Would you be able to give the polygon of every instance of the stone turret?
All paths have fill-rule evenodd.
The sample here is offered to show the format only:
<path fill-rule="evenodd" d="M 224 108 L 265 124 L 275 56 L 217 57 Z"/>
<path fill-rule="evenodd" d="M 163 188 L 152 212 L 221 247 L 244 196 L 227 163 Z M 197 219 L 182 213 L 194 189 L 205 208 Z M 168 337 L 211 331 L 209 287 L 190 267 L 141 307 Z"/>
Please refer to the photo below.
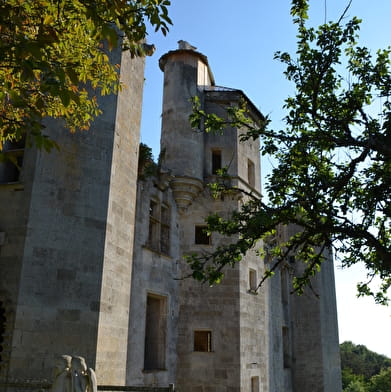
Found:
<path fill-rule="evenodd" d="M 159 61 L 160 68 L 164 73 L 164 87 L 162 121 L 161 149 L 163 156 L 162 169 L 170 172 L 173 177 L 171 184 L 178 207 L 182 210 L 188 206 L 203 187 L 204 163 L 204 134 L 190 127 L 189 116 L 192 111 L 192 105 L 190 99 L 198 94 L 198 86 L 207 86 L 214 85 L 214 80 L 206 56 L 194 50 L 197 49 L 184 41 L 179 41 L 179 49 L 171 51 L 162 56 Z"/>

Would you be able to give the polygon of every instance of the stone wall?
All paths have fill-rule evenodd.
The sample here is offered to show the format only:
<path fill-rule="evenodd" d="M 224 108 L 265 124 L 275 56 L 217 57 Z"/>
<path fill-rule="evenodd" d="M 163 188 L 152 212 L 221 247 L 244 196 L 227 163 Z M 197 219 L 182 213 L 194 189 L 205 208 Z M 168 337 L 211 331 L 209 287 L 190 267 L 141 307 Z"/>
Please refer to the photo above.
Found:
<path fill-rule="evenodd" d="M 240 192 L 224 192 L 217 198 L 212 197 L 207 183 L 218 179 L 212 169 L 216 164 L 226 167 L 231 178 L 225 180 L 227 186 L 238 186 L 257 197 L 261 197 L 259 141 L 239 142 L 240 130 L 228 128 L 223 135 L 205 134 L 190 127 L 188 117 L 191 111 L 190 97 L 198 93 L 204 110 L 224 116 L 226 105 L 235 104 L 244 99 L 249 105 L 254 121 L 262 116 L 240 90 L 217 88 L 205 56 L 192 50 L 182 49 L 165 54 L 159 62 L 165 76 L 162 128 L 162 174 L 137 182 L 138 147 L 144 64 L 143 59 L 132 59 L 118 51 L 113 53 L 113 61 L 120 64 L 123 89 L 119 95 L 101 98 L 103 113 L 89 131 L 72 135 L 58 122 L 47 122 L 47 129 L 62 149 L 48 154 L 27 148 L 20 182 L 0 186 L 0 234 L 0 285 L 0 303 L 5 315 L 5 351 L 1 354 L 0 379 L 50 379 L 53 362 L 60 354 L 82 355 L 96 371 L 100 382 L 110 390 L 119 390 L 109 385 L 144 385 L 138 390 L 149 391 L 175 382 L 180 392 L 231 392 L 255 390 L 265 392 L 333 392 L 341 389 L 334 285 L 331 255 L 312 285 L 320 295 L 319 300 L 309 292 L 299 298 L 290 295 L 289 277 L 284 269 L 259 289 L 255 287 L 264 272 L 264 260 L 255 252 L 264 246 L 261 241 L 234 267 L 226 267 L 223 282 L 213 287 L 185 277 L 192 274 L 182 256 L 191 253 L 208 253 L 236 238 L 224 238 L 214 232 L 210 239 L 196 240 L 207 216 L 216 212 L 226 218 L 246 200 Z"/>
<path fill-rule="evenodd" d="M 34 170 L 36 155 L 35 149 L 27 149 L 24 153 L 24 164 L 21 172 L 20 181 L 13 184 L 0 184 L 0 232 L 2 233 L 0 247 L 0 300 L 3 308 L 5 320 L 3 326 L 4 330 L 0 366 L 0 379 L 4 380 L 8 373 L 9 362 L 12 349 L 13 330 L 18 299 L 18 294 L 24 251 L 27 229 L 27 223 L 30 207 L 30 201 L 34 176 Z"/>
<path fill-rule="evenodd" d="M 324 252 L 325 260 L 322 264 L 321 271 L 311 279 L 311 287 L 306 287 L 302 296 L 294 294 L 288 295 L 289 318 L 285 317 L 284 323 L 289 329 L 290 346 L 292 359 L 290 366 L 293 386 L 303 392 L 327 392 L 338 391 L 342 389 L 341 382 L 339 348 L 336 305 L 333 260 L 331 252 Z M 299 276 L 303 271 L 305 266 L 298 260 L 291 259 L 290 266 Z M 287 238 L 299 230 L 296 226 L 292 225 L 284 228 L 283 238 Z M 292 291 L 292 285 L 288 282 L 288 293 Z"/>
<path fill-rule="evenodd" d="M 134 251 L 132 279 L 127 366 L 127 376 L 126 383 L 132 385 L 167 385 L 175 382 L 176 362 L 176 352 L 178 329 L 178 280 L 179 276 L 178 265 L 180 261 L 179 250 L 179 238 L 176 206 L 171 191 L 164 182 L 153 176 L 138 182 L 138 192 L 136 222 L 136 233 L 134 243 Z M 163 368 L 145 369 L 145 349 L 147 302 L 147 296 L 154 296 L 162 299 L 165 303 L 164 314 L 159 315 L 163 318 L 164 330 L 160 348 L 163 350 L 164 359 L 162 361 Z M 153 200 L 160 212 L 161 207 L 168 208 L 170 219 L 168 248 L 159 249 L 159 242 L 161 238 L 161 221 L 157 222 L 156 243 L 150 243 L 149 233 L 150 205 Z"/>
<path fill-rule="evenodd" d="M 128 52 L 123 52 L 121 64 L 121 81 L 123 88 L 119 93 L 116 106 L 105 106 L 104 110 L 109 113 L 115 109 L 115 118 L 113 141 L 113 147 L 110 178 L 108 177 L 110 189 L 106 219 L 103 267 L 101 274 L 102 283 L 101 285 L 96 358 L 96 369 L 99 374 L 102 383 L 122 385 L 126 380 L 126 368 L 129 314 L 133 253 L 133 245 L 135 221 L 139 140 L 143 85 L 144 81 L 144 58 L 131 59 Z"/>
<path fill-rule="evenodd" d="M 200 391 L 207 387 L 217 391 L 240 391 L 240 309 L 239 266 L 233 269 L 229 268 L 225 271 L 225 276 L 221 284 L 210 287 L 207 283 L 203 284 L 190 278 L 180 282 L 179 311 L 179 320 L 177 376 L 178 389 L 185 391 Z M 237 206 L 237 201 L 223 200 L 213 200 L 206 189 L 204 193 L 196 199 L 190 207 L 180 217 L 179 221 L 181 232 L 181 253 L 188 254 L 195 252 L 209 252 L 227 240 L 213 234 L 210 245 L 195 245 L 195 225 L 204 225 L 204 219 L 213 212 L 224 212 Z M 194 345 L 194 331 L 211 331 L 211 351 L 196 351 Z M 190 272 L 182 260 L 181 272 L 184 277 Z"/>
<path fill-rule="evenodd" d="M 257 284 L 263 275 L 264 271 L 263 261 L 256 252 L 253 250 L 248 252 L 240 263 L 240 336 L 241 358 L 241 390 L 246 391 L 251 391 L 251 382 L 252 378 L 257 378 L 257 384 L 259 384 L 259 390 L 264 392 L 269 390 L 268 370 L 269 368 L 269 351 L 268 296 L 268 281 L 264 284 L 256 291 L 250 287 L 249 274 L 250 269 L 257 275 Z M 261 247 L 262 243 L 257 245 Z"/>
<path fill-rule="evenodd" d="M 54 151 L 49 155 L 41 151 L 37 160 L 29 215 L 26 222 L 28 229 L 24 250 L 23 266 L 21 275 L 13 341 L 10 377 L 48 377 L 53 359 L 59 354 L 68 353 L 84 355 L 89 363 L 95 363 L 96 329 L 98 320 L 100 281 L 99 276 L 102 260 L 108 189 L 107 177 L 110 168 L 107 164 L 107 155 L 111 155 L 109 142 L 106 137 L 97 135 L 95 128 L 86 134 L 70 135 L 64 128 L 53 128 L 56 140 L 61 146 L 61 152 Z M 81 159 L 88 156 L 88 160 Z"/>
<path fill-rule="evenodd" d="M 100 372 L 103 383 L 125 383 L 126 349 L 130 287 L 134 213 L 137 164 L 138 138 L 143 78 L 143 60 L 123 60 L 121 71 L 126 85 L 118 96 L 111 95 L 99 99 L 103 113 L 88 132 L 70 134 L 59 122 L 47 121 L 47 132 L 61 147 L 61 151 L 38 152 L 36 159 L 29 157 L 35 153 L 28 150 L 24 164 L 22 189 L 0 187 L 0 230 L 7 232 L 7 242 L 1 249 L 1 260 L 5 273 L 1 277 L 1 292 L 12 305 L 15 312 L 11 354 L 7 374 L 8 378 L 50 378 L 53 361 L 59 354 L 71 354 L 84 356 L 90 365 L 100 371 L 100 364 L 105 361 L 105 371 Z M 121 52 L 112 53 L 114 62 L 121 64 Z M 110 236 L 114 231 L 115 239 Z"/>

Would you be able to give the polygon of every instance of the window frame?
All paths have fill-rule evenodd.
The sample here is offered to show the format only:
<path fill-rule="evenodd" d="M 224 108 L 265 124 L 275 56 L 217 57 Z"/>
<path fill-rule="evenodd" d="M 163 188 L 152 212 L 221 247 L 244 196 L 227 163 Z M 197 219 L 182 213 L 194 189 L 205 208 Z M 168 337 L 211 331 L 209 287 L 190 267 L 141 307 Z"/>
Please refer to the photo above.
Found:
<path fill-rule="evenodd" d="M 166 256 L 170 256 L 171 224 L 171 208 L 167 203 L 163 203 L 153 198 L 151 198 L 149 202 L 149 221 L 148 236 L 146 246 L 155 252 L 160 253 Z"/>
<path fill-rule="evenodd" d="M 194 244 L 197 245 L 204 245 L 208 246 L 212 245 L 212 240 L 211 236 L 204 232 L 203 231 L 207 229 L 207 225 L 196 224 L 194 227 Z M 205 241 L 202 240 L 205 239 Z"/>
<path fill-rule="evenodd" d="M 255 188 L 255 166 L 254 162 L 250 159 L 248 157 L 247 162 L 247 177 L 248 183 L 250 187 Z"/>
<path fill-rule="evenodd" d="M 23 165 L 25 150 L 25 138 L 15 142 L 9 141 L 4 143 L 2 152 L 5 156 L 5 160 L 0 163 L 0 185 L 12 184 L 16 184 L 21 182 L 21 177 Z"/>
<path fill-rule="evenodd" d="M 220 149 L 212 149 L 211 152 L 212 153 L 211 158 L 211 171 L 212 175 L 218 175 L 218 171 L 222 169 L 222 150 Z"/>
<path fill-rule="evenodd" d="M 290 331 L 288 327 L 284 325 L 281 329 L 282 339 L 283 360 L 283 365 L 284 369 L 288 369 L 291 368 L 292 364 L 291 350 L 290 343 Z"/>
<path fill-rule="evenodd" d="M 209 353 L 213 352 L 213 347 L 212 330 L 208 329 L 195 329 L 193 332 L 193 352 L 198 352 Z M 206 347 L 206 349 L 199 349 L 203 347 Z M 202 340 L 204 341 L 200 341 L 200 339 Z"/>
<path fill-rule="evenodd" d="M 248 278 L 249 288 L 248 292 L 251 293 L 255 294 L 257 291 L 258 286 L 257 279 L 257 273 L 256 269 L 251 268 L 250 267 L 248 271 L 249 273 Z"/>
<path fill-rule="evenodd" d="M 167 347 L 168 319 L 167 315 L 168 313 L 167 309 L 168 303 L 167 296 L 158 295 L 151 293 L 147 293 L 145 309 L 145 325 L 144 348 L 144 355 L 143 372 L 166 371 L 167 353 Z M 148 310 L 148 300 L 155 301 L 159 301 L 159 311 L 158 320 L 152 320 L 153 322 L 148 323 L 148 318 L 150 321 L 152 312 L 151 310 L 152 306 L 151 304 Z M 157 353 L 155 357 L 154 356 L 153 349 L 157 349 Z M 153 331 L 148 333 L 152 327 L 158 328 Z M 159 339 L 156 343 L 153 341 Z M 153 342 L 151 344 L 151 337 Z"/>
<path fill-rule="evenodd" d="M 259 376 L 252 376 L 251 379 L 250 384 L 251 382 L 251 392 L 259 392 L 260 384 L 259 380 Z"/>

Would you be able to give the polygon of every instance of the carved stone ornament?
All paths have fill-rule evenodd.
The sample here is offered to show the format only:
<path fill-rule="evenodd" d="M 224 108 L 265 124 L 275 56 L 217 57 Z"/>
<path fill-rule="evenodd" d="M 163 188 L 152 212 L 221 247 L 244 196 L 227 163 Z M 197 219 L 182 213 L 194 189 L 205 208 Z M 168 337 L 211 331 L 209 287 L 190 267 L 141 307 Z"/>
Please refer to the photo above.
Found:
<path fill-rule="evenodd" d="M 54 373 L 54 379 L 51 392 L 97 392 L 97 382 L 95 373 L 93 369 L 88 368 L 84 358 L 79 356 L 62 355 L 55 364 Z"/>

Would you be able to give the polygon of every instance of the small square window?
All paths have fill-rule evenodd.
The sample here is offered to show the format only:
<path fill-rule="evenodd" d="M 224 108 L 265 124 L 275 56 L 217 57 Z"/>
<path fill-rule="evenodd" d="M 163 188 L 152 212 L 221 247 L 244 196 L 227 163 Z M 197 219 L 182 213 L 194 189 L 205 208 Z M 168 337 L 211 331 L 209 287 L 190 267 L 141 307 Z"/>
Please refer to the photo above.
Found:
<path fill-rule="evenodd" d="M 194 351 L 201 352 L 212 352 L 212 332 L 210 331 L 194 331 Z"/>
<path fill-rule="evenodd" d="M 205 225 L 198 225 L 200 226 L 195 226 L 195 244 L 200 245 L 210 245 L 211 241 L 211 237 L 208 235 L 207 230 L 207 226 Z"/>

